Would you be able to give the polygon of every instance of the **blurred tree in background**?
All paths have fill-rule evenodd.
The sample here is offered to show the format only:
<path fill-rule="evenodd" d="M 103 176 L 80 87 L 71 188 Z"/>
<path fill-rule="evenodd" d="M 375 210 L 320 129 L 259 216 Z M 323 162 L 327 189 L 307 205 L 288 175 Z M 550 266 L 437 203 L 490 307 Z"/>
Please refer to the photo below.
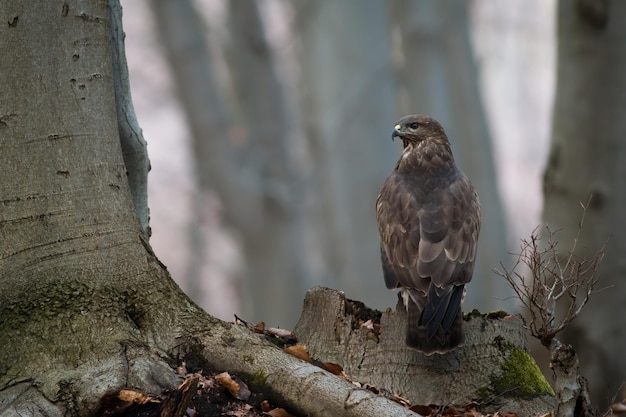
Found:
<path fill-rule="evenodd" d="M 626 315 L 626 238 L 626 215 L 624 211 L 626 204 L 626 118 L 626 28 L 622 23 L 626 17 L 626 2 L 612 2 L 610 10 L 605 2 L 575 2 L 560 0 L 558 7 L 558 65 L 556 95 L 554 106 L 551 148 L 543 182 L 545 199 L 544 220 L 555 229 L 562 228 L 558 240 L 570 243 L 576 234 L 582 210 L 579 203 L 591 199 L 575 255 L 583 259 L 606 243 L 606 253 L 600 271 L 599 289 L 591 298 L 589 305 L 581 316 L 566 328 L 564 339 L 578 350 L 583 374 L 589 379 L 593 403 L 602 409 L 616 394 L 618 400 L 622 398 L 626 376 L 626 332 L 623 319 Z M 559 247 L 561 257 L 569 256 L 566 244 Z"/>
<path fill-rule="evenodd" d="M 453 1 L 433 2 L 354 0 L 340 2 L 300 0 L 277 2 L 227 2 L 206 16 L 201 11 L 202 2 L 158 0 L 150 3 L 190 130 L 198 190 L 194 198 L 195 210 L 201 211 L 208 195 L 214 193 L 221 205 L 221 215 L 228 231 L 234 235 L 241 251 L 240 281 L 233 280 L 242 300 L 240 311 L 248 318 L 291 327 L 300 313 L 302 296 L 308 288 L 320 284 L 344 290 L 348 296 L 382 309 L 396 303 L 382 283 L 373 205 L 381 184 L 394 167 L 400 145 L 390 143 L 390 129 L 400 116 L 410 113 L 429 113 L 445 125 L 462 167 L 477 185 L 487 219 L 481 237 L 478 266 L 465 305 L 485 309 L 501 308 L 507 292 L 490 271 L 494 261 L 506 258 L 507 237 L 503 209 L 496 181 L 491 140 L 478 85 L 479 80 L 470 39 L 467 4 Z M 201 287 L 203 257 L 210 249 L 201 228 L 191 229 L 193 254 L 185 286 L 192 295 Z M 274 30 L 279 23 L 284 25 L 278 37 Z"/>

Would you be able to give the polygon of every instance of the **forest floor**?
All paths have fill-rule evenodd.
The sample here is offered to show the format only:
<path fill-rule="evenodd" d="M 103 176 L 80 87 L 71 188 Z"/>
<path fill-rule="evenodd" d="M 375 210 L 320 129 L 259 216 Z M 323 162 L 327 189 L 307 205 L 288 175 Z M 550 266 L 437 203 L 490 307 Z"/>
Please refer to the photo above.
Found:
<path fill-rule="evenodd" d="M 161 395 L 148 394 L 131 388 L 123 389 L 102 399 L 100 409 L 97 415 L 101 417 L 280 417 L 301 417 L 284 408 L 279 404 L 268 401 L 261 392 L 255 393 L 238 377 L 227 373 L 204 369 L 189 369 L 184 362 L 175 370 L 181 378 L 181 383 L 177 388 L 163 392 Z M 377 387 L 353 381 L 344 373 L 340 365 L 331 363 L 321 363 L 310 358 L 305 346 L 297 343 L 291 332 L 282 329 L 266 328 L 263 323 L 250 324 L 236 317 L 236 322 L 263 336 L 271 342 L 284 349 L 285 352 L 318 366 L 352 383 L 359 388 L 366 389 L 392 400 L 425 417 L 518 417 L 517 413 L 503 412 L 487 415 L 480 413 L 480 404 L 472 403 L 460 407 L 431 405 L 413 405 L 407 400 Z"/>

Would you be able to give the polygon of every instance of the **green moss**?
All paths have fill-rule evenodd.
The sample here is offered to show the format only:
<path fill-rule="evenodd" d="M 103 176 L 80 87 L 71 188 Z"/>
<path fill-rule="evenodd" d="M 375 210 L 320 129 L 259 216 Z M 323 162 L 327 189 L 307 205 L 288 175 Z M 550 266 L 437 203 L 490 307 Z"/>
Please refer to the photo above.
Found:
<path fill-rule="evenodd" d="M 259 369 L 252 376 L 252 381 L 251 381 L 253 386 L 260 387 L 264 386 L 266 382 L 267 376 L 263 371 Z"/>
<path fill-rule="evenodd" d="M 464 314 L 464 319 L 467 321 L 473 318 L 476 318 L 483 317 L 483 315 L 479 310 L 475 309 L 474 308 L 471 312 Z"/>
<path fill-rule="evenodd" d="M 498 311 L 494 311 L 487 313 L 485 317 L 488 319 L 502 319 L 511 315 L 507 312 L 503 310 L 496 310 Z"/>
<path fill-rule="evenodd" d="M 254 358 L 252 356 L 248 355 L 244 355 L 243 358 L 244 362 L 246 362 L 253 366 L 254 363 Z"/>
<path fill-rule="evenodd" d="M 554 396 L 555 394 L 538 367 L 530 354 L 518 348 L 510 347 L 511 349 L 509 360 L 502 367 L 503 373 L 491 379 L 491 394 L 516 396 L 524 398 L 531 398 L 539 395 L 546 394 Z M 486 391 L 481 394 L 486 394 Z"/>
<path fill-rule="evenodd" d="M 468 321 L 473 318 L 483 318 L 489 320 L 495 320 L 502 319 L 511 315 L 511 314 L 503 310 L 498 310 L 486 313 L 481 313 L 479 310 L 475 309 L 470 312 L 465 314 L 464 315 L 464 320 Z"/>

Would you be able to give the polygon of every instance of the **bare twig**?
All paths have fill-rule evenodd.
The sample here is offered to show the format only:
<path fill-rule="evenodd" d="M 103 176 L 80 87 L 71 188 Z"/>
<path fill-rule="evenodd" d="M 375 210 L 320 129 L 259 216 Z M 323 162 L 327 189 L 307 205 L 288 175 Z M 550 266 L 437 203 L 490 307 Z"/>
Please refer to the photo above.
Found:
<path fill-rule="evenodd" d="M 589 299 L 597 282 L 599 266 L 604 256 L 604 245 L 589 259 L 580 257 L 577 253 L 579 240 L 584 223 L 585 215 L 591 199 L 585 204 L 581 204 L 583 211 L 571 248 L 564 255 L 557 247 L 556 233 L 546 224 L 544 241 L 539 236 L 537 227 L 531 234 L 529 240 L 522 240 L 521 248 L 513 267 L 509 270 L 501 263 L 502 269 L 494 272 L 506 279 L 525 308 L 528 318 L 522 317 L 524 325 L 530 332 L 532 336 L 540 340 L 542 344 L 550 350 L 551 361 L 550 366 L 554 374 L 554 384 L 557 397 L 556 417 L 575 416 L 594 416 L 589 397 L 587 382 L 578 372 L 578 358 L 572 346 L 562 344 L 554 337 L 579 315 Z M 527 267 L 530 277 L 526 280 L 519 271 L 520 267 Z"/>
<path fill-rule="evenodd" d="M 557 248 L 556 231 L 545 225 L 545 239 L 540 237 L 539 228 L 535 229 L 528 240 L 522 239 L 521 248 L 514 266 L 509 270 L 501 263 L 501 269 L 494 272 L 506 279 L 527 311 L 529 318 L 523 318 L 524 324 L 534 338 L 539 339 L 544 346 L 549 347 L 552 340 L 564 327 L 578 316 L 588 301 L 598 279 L 598 268 L 604 256 L 604 245 L 589 259 L 581 258 L 576 254 L 589 202 L 582 204 L 583 212 L 572 245 L 564 257 Z M 526 280 L 518 270 L 523 266 L 527 267 L 531 278 Z"/>

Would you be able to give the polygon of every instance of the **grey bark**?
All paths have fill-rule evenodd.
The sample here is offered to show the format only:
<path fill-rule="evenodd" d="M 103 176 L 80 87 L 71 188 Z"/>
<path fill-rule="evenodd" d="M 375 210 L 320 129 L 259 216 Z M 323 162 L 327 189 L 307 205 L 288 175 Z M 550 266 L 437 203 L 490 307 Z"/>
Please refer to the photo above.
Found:
<path fill-rule="evenodd" d="M 88 1 L 61 3 L 17 1 L 1 3 L 0 14 L 2 21 L 13 23 L 0 25 L 0 49 L 4 58 L 0 62 L 0 83 L 3 87 L 0 109 L 0 172 L 5 173 L 0 183 L 0 375 L 2 413 L 10 416 L 23 411 L 36 415 L 49 413 L 43 399 L 60 401 L 63 414 L 84 415 L 95 407 L 101 394 L 120 386 L 137 382 L 151 390 L 176 384 L 177 379 L 146 346 L 151 345 L 155 350 L 175 337 L 163 332 L 175 314 L 161 307 L 187 305 L 183 298 L 167 297 L 179 291 L 142 243 L 143 232 L 134 210 L 119 141 L 110 46 L 110 12 L 106 2 Z"/>
<path fill-rule="evenodd" d="M 582 417 L 587 416 L 592 417 L 596 415 L 590 401 L 588 384 L 585 378 L 580 375 L 579 368 L 579 360 L 575 351 L 571 345 L 563 345 L 557 339 L 553 339 L 550 345 L 550 366 L 553 372 L 555 390 L 557 394 L 557 405 L 555 415 L 558 417 L 566 417 L 573 416 Z"/>
<path fill-rule="evenodd" d="M 264 380 L 271 388 L 275 396 L 287 399 L 289 406 L 302 415 L 323 417 L 330 416 L 348 417 L 411 416 L 418 415 L 398 404 L 366 390 L 358 388 L 352 384 L 322 369 L 285 354 L 279 349 L 264 341 L 261 336 L 252 334 L 245 328 L 225 324 L 212 329 L 210 334 L 198 327 L 198 340 L 204 347 L 200 353 L 213 364 L 228 364 L 230 369 L 249 380 Z"/>
<path fill-rule="evenodd" d="M 554 397 L 546 391 L 539 390 L 525 397 L 517 391 L 524 382 L 513 380 L 507 387 L 508 393 L 494 393 L 492 383 L 502 375 L 504 364 L 511 360 L 512 348 L 528 351 L 526 336 L 520 322 L 516 317 L 508 316 L 502 319 L 473 315 L 464 323 L 466 334 L 465 345 L 444 355 L 434 354 L 429 357 L 407 347 L 405 343 L 406 312 L 400 300 L 395 311 L 387 309 L 380 318 L 380 332 L 361 326 L 368 318 L 378 324 L 378 319 L 364 305 L 347 300 L 342 293 L 317 286 L 308 292 L 304 302 L 303 312 L 294 331 L 298 341 L 305 344 L 310 354 L 317 360 L 340 364 L 349 377 L 362 383 L 368 383 L 407 399 L 414 404 L 464 405 L 476 400 L 483 407 L 482 412 L 513 411 L 523 415 L 537 415 L 546 413 L 554 408 Z M 540 382 L 545 387 L 549 387 L 531 358 Z"/>
<path fill-rule="evenodd" d="M 151 234 L 149 224 L 148 191 L 147 178 L 150 167 L 150 162 L 147 151 L 147 145 L 136 117 L 131 95 L 129 78 L 125 52 L 124 39 L 125 35 L 121 25 L 122 19 L 122 8 L 118 1 L 108 0 L 108 5 L 111 15 L 111 43 L 114 87 L 115 91 L 118 130 L 131 193 L 135 210 L 140 222 L 143 231 L 148 238 Z"/>
<path fill-rule="evenodd" d="M 626 122 L 623 115 L 626 111 L 626 27 L 620 23 L 626 18 L 626 4 L 622 2 L 609 2 L 573 1 L 560 1 L 558 5 L 558 55 L 557 88 L 553 114 L 552 142 L 544 178 L 544 219 L 554 231 L 562 229 L 558 237 L 564 242 L 571 242 L 577 231 L 582 212 L 580 205 L 593 196 L 587 212 L 576 255 L 584 258 L 596 252 L 609 238 L 597 288 L 611 288 L 595 292 L 581 316 L 565 330 L 563 341 L 573 345 L 579 355 L 582 374 L 589 379 L 593 403 L 602 409 L 615 394 L 626 378 L 626 358 L 623 353 L 626 337 L 621 320 L 615 318 L 626 316 L 626 290 L 624 254 L 626 250 L 626 239 L 621 231 L 625 229 L 623 208 L 626 203 L 626 188 L 622 185 L 626 174 Z"/>
<path fill-rule="evenodd" d="M 468 309 L 477 308 L 485 311 L 502 308 L 514 311 L 516 307 L 510 289 L 504 281 L 496 279 L 491 270 L 501 261 L 506 263 L 510 256 L 507 250 L 507 234 L 502 203 L 499 194 L 490 134 L 478 85 L 479 81 L 470 40 L 467 3 L 453 0 L 431 0 L 418 2 L 408 1 L 390 1 L 393 22 L 399 33 L 395 38 L 394 53 L 399 91 L 398 101 L 400 112 L 405 114 L 422 113 L 431 115 L 443 125 L 451 142 L 457 164 L 468 176 L 476 187 L 481 203 L 482 222 L 474 276 L 468 289 L 464 304 Z"/>

